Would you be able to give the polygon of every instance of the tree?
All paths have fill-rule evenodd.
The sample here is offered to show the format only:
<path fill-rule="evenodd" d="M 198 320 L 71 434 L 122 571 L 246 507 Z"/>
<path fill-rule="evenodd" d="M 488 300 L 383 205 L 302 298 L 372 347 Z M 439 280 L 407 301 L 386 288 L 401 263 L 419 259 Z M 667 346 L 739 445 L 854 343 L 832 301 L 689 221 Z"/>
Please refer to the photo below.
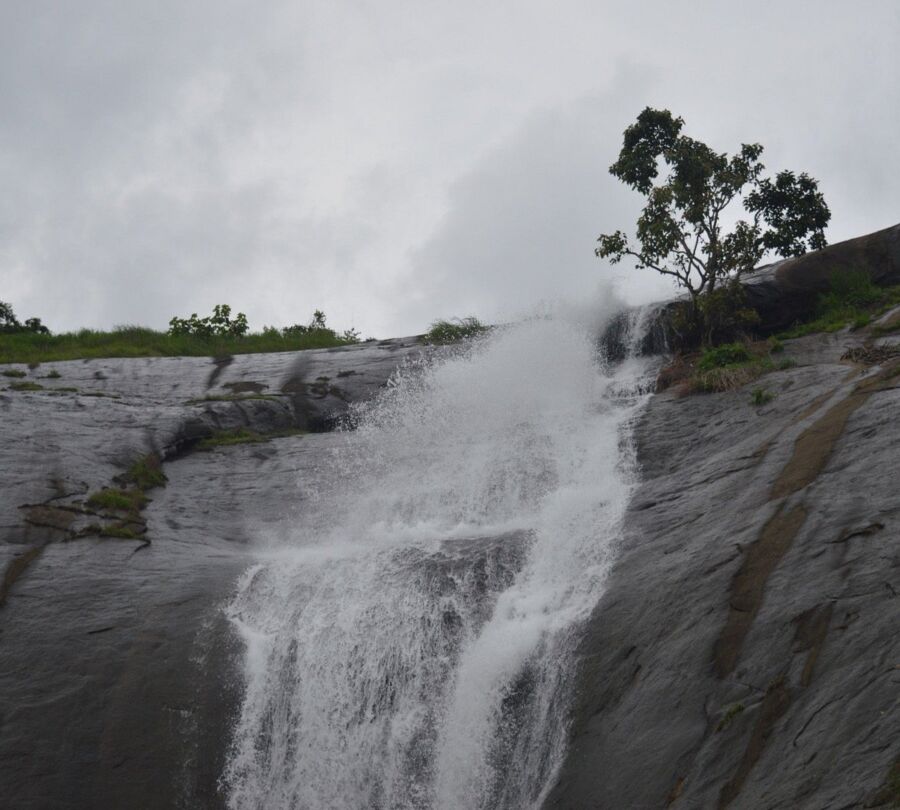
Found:
<path fill-rule="evenodd" d="M 18 320 L 11 305 L 5 302 L 0 301 L 0 333 L 14 333 L 31 332 L 39 334 L 49 334 L 49 329 L 42 323 L 40 318 L 27 318 L 23 325 Z"/>
<path fill-rule="evenodd" d="M 187 319 L 174 317 L 170 320 L 168 334 L 173 335 L 187 335 L 206 338 L 217 337 L 242 337 L 248 332 L 249 326 L 245 313 L 238 312 L 234 320 L 231 319 L 231 307 L 226 304 L 214 305 L 213 315 L 199 318 L 195 312 Z"/>
<path fill-rule="evenodd" d="M 648 199 L 637 223 L 637 247 L 632 247 L 623 231 L 600 235 L 595 253 L 615 264 L 628 255 L 636 260 L 638 269 L 650 268 L 673 279 L 690 294 L 690 316 L 705 340 L 709 335 L 709 324 L 703 324 L 705 304 L 714 299 L 718 290 L 736 293 L 736 280 L 753 269 L 770 250 L 783 257 L 801 255 L 808 249 L 821 249 L 827 244 L 823 233 L 831 215 L 815 180 L 804 173 L 779 172 L 773 180 L 760 177 L 765 167 L 759 160 L 764 148 L 758 144 L 743 144 L 738 154 L 717 153 L 705 144 L 681 134 L 684 120 L 668 111 L 647 107 L 624 133 L 622 150 L 609 172 Z M 737 220 L 730 232 L 724 233 L 725 210 L 739 200 L 751 218 Z M 663 164 L 668 171 L 662 183 L 655 184 Z"/>

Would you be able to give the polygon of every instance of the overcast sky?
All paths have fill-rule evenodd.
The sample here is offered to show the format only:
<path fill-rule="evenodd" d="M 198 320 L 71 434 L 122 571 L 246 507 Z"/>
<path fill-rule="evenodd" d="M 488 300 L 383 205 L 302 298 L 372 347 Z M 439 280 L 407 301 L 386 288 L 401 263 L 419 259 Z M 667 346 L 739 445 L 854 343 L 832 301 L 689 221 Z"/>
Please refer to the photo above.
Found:
<path fill-rule="evenodd" d="M 834 242 L 900 222 L 900 4 L 899 0 L 655 1 L 328 0 L 237 2 L 230 0 L 0 1 L 0 300 L 11 302 L 20 318 L 39 316 L 54 330 L 136 323 L 164 328 L 172 315 L 206 314 L 219 302 L 246 312 L 252 328 L 308 321 L 314 308 L 325 309 L 330 325 L 380 337 L 421 332 L 436 318 L 474 314 L 489 322 L 505 320 L 544 300 L 592 298 L 610 278 L 630 302 L 666 297 L 672 288 L 649 271 L 607 266 L 592 255 L 598 233 L 632 227 L 641 201 L 606 172 L 620 149 L 622 131 L 646 105 L 668 108 L 686 119 L 686 132 L 721 151 L 734 151 L 743 142 L 761 142 L 768 168 L 806 171 L 818 179 L 834 214 L 827 236 Z"/>

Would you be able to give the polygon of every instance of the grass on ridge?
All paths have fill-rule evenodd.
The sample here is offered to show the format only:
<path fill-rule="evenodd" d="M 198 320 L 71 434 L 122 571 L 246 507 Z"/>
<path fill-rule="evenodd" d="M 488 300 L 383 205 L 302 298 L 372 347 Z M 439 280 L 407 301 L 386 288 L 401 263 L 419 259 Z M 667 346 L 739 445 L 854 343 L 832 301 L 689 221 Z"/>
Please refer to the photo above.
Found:
<path fill-rule="evenodd" d="M 123 326 L 107 332 L 84 329 L 77 332 L 49 335 L 26 332 L 0 335 L 0 363 L 34 363 L 93 358 L 183 356 L 219 356 L 231 354 L 266 353 L 352 345 L 353 341 L 342 338 L 329 329 L 313 330 L 304 333 L 285 335 L 275 330 L 241 336 L 200 337 L 189 335 L 174 335 L 137 326 Z"/>

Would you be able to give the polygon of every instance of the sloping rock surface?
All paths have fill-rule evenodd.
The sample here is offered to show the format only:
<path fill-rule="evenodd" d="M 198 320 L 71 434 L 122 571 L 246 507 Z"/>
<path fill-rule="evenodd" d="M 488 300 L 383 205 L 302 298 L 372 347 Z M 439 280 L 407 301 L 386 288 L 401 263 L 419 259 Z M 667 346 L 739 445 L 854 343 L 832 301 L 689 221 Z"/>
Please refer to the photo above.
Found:
<path fill-rule="evenodd" d="M 653 397 L 636 432 L 643 477 L 626 518 L 619 559 L 584 638 L 570 752 L 545 807 L 602 810 L 629 808 L 836 810 L 886 806 L 899 799 L 900 717 L 900 488 L 900 359 L 886 349 L 896 338 L 863 347 L 864 335 L 844 332 L 789 341 L 787 354 L 799 363 L 738 391 L 680 398 L 670 391 Z M 750 389 L 761 385 L 777 396 L 764 407 L 751 406 Z M 875 366 L 843 359 L 847 354 L 880 359 Z"/>
<path fill-rule="evenodd" d="M 0 680 L 0 806 L 22 810 L 80 808 L 217 808 L 224 802 L 218 784 L 235 699 L 237 654 L 218 605 L 231 594 L 237 577 L 248 565 L 250 547 L 302 505 L 298 480 L 319 474 L 339 433 L 313 433 L 195 453 L 197 442 L 224 429 L 247 428 L 264 435 L 291 429 L 321 430 L 348 416 L 352 403 L 372 397 L 401 363 L 416 361 L 426 350 L 413 338 L 338 349 L 236 357 L 232 359 L 180 358 L 97 360 L 48 363 L 34 369 L 7 365 L 46 390 L 0 390 Z M 148 532 L 135 539 L 97 536 L 84 526 L 97 518 L 84 512 L 88 494 L 112 485 L 128 466 L 148 453 L 160 457 L 168 485 L 148 491 L 151 501 L 142 513 Z"/>

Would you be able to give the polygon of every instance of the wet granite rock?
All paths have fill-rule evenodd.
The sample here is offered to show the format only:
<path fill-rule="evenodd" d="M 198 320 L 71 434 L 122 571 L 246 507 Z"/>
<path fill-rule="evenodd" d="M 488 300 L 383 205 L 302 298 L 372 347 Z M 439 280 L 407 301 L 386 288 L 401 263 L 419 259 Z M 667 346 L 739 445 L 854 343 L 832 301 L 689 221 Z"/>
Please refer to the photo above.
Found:
<path fill-rule="evenodd" d="M 734 392 L 677 398 L 669 391 L 652 398 L 635 436 L 643 475 L 625 519 L 620 555 L 582 643 L 570 750 L 544 807 L 607 810 L 634 808 L 834 810 L 887 805 L 895 795 L 887 784 L 900 755 L 900 633 L 900 508 L 895 471 L 900 469 L 900 361 L 896 358 L 881 365 L 856 364 L 840 358 L 863 342 L 863 335 L 815 335 L 787 343 L 787 354 L 801 363 Z M 761 385 L 777 396 L 763 408 L 750 405 L 750 389 Z"/>
<path fill-rule="evenodd" d="M 229 596 L 261 535 L 284 525 L 285 511 L 302 506 L 298 478 L 315 476 L 340 434 L 314 433 L 196 453 L 196 443 L 220 430 L 247 428 L 264 435 L 289 428 L 319 430 L 347 417 L 354 403 L 364 401 L 384 386 L 395 369 L 429 351 L 412 337 L 331 350 L 209 358 L 108 359 L 13 366 L 44 391 L 0 390 L 0 697 L 0 806 L 25 810 L 68 808 L 215 808 L 224 806 L 218 783 L 239 685 L 237 651 L 218 606 Z M 135 539 L 102 537 L 84 531 L 98 516 L 84 512 L 88 494 L 115 484 L 129 465 L 152 452 L 162 459 L 168 486 L 148 490 L 149 503 L 142 511 L 148 534 Z"/>

